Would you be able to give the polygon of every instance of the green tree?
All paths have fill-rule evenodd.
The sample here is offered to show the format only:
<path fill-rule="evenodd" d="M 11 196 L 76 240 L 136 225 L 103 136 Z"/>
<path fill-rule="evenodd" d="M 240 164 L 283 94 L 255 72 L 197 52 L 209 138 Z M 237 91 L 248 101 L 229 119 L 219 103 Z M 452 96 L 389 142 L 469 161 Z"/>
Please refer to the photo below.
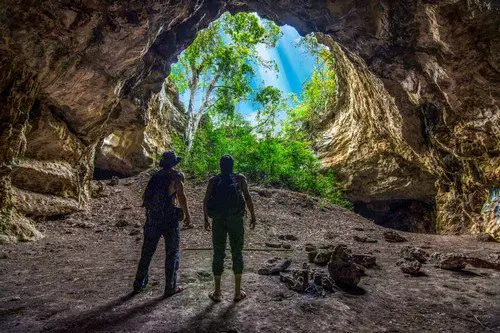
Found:
<path fill-rule="evenodd" d="M 284 126 L 289 133 L 295 135 L 305 135 L 307 139 L 313 139 L 313 133 L 315 133 L 315 125 L 319 123 L 324 116 L 336 109 L 337 95 L 337 78 L 335 70 L 335 59 L 331 51 L 325 46 L 319 43 L 313 33 L 303 38 L 298 43 L 304 46 L 307 52 L 315 57 L 316 61 L 319 65 L 314 69 L 309 80 L 303 84 L 302 100 L 294 109 L 289 109 L 287 122 Z"/>
<path fill-rule="evenodd" d="M 197 130 L 202 119 L 209 111 L 227 118 L 235 116 L 235 108 L 238 102 L 252 98 L 251 80 L 255 74 L 253 69 L 255 65 L 270 67 L 275 67 L 274 63 L 266 61 L 259 56 L 257 48 L 259 44 L 274 46 L 280 36 L 280 29 L 273 22 L 261 19 L 253 13 L 238 13 L 234 15 L 225 12 L 220 19 L 212 22 L 208 28 L 201 31 L 190 46 L 180 55 L 179 60 L 172 68 L 169 78 L 177 87 L 181 94 L 188 91 L 189 95 L 189 101 L 187 107 L 187 114 L 188 118 L 185 133 L 184 142 L 187 148 L 187 157 L 191 153 Z"/>

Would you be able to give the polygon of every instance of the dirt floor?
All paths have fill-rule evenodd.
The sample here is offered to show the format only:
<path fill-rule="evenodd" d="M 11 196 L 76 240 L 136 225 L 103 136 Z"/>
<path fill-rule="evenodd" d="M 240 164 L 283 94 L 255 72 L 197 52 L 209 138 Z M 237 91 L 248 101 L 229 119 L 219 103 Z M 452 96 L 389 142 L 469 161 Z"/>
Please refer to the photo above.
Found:
<path fill-rule="evenodd" d="M 500 255 L 500 243 L 478 242 L 473 236 L 443 236 L 402 233 L 409 241 L 404 243 L 389 243 L 381 236 L 386 230 L 353 213 L 338 207 L 326 205 L 297 193 L 253 187 L 252 192 L 257 212 L 258 226 L 254 231 L 247 230 L 246 247 L 263 248 L 266 242 L 277 242 L 280 234 L 295 234 L 299 240 L 290 242 L 293 252 L 245 252 L 244 288 L 250 296 L 238 304 L 232 302 L 232 274 L 228 269 L 223 277 L 224 301 L 215 305 L 207 296 L 212 287 L 211 266 L 211 251 L 182 251 L 180 280 L 187 290 L 168 299 L 162 299 L 164 246 L 161 242 L 153 261 L 150 273 L 151 288 L 135 297 L 130 293 L 142 242 L 142 225 L 145 220 L 140 203 L 141 192 L 149 174 L 144 173 L 136 177 L 120 180 L 119 185 L 105 187 L 106 196 L 93 199 L 88 211 L 57 219 L 40 221 L 38 226 L 46 236 L 38 242 L 11 244 L 0 247 L 0 332 L 68 331 L 73 332 L 159 331 L 164 332 L 428 332 L 500 332 L 500 271 L 468 267 L 460 272 L 440 269 L 429 263 L 423 266 L 428 276 L 416 277 L 404 274 L 396 264 L 401 247 L 408 245 L 420 246 L 429 252 L 459 252 L 490 260 Z M 287 256 L 293 260 L 292 267 L 300 267 L 307 259 L 305 243 L 324 244 L 346 244 L 356 253 L 368 253 L 376 256 L 378 267 L 370 269 L 355 291 L 338 290 L 324 295 L 300 294 L 290 290 L 275 276 L 258 275 L 257 271 L 266 260 L 274 256 Z M 202 198 L 205 184 L 187 183 L 187 192 L 196 229 L 182 231 L 181 248 L 210 247 L 211 237 L 202 228 Z M 354 235 L 376 238 L 378 243 L 360 243 L 353 240 Z M 225 268 L 231 268 L 229 259 Z"/>

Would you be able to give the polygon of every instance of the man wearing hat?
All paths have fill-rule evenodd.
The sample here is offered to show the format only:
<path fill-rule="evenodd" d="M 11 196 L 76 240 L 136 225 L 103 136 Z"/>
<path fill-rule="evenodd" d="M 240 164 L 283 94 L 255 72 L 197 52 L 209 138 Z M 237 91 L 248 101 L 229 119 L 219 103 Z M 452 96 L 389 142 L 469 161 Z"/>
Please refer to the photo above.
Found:
<path fill-rule="evenodd" d="M 179 245 L 180 241 L 179 222 L 184 219 L 184 226 L 192 227 L 184 189 L 184 175 L 174 168 L 181 160 L 173 151 L 163 153 L 159 165 L 162 169 L 152 176 L 144 192 L 143 205 L 146 209 L 146 222 L 144 226 L 144 240 L 134 285 L 134 292 L 141 292 L 148 284 L 148 269 L 159 240 L 163 236 L 165 240 L 166 257 L 165 262 L 165 297 L 169 297 L 183 290 L 181 286 L 177 285 L 177 271 L 179 267 Z M 180 207 L 174 205 L 177 197 Z"/>

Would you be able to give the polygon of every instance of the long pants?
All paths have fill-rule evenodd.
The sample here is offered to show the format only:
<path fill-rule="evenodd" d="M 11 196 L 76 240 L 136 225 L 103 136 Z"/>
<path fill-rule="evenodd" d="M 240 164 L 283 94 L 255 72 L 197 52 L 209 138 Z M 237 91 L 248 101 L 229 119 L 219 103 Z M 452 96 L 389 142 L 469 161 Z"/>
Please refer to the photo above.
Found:
<path fill-rule="evenodd" d="M 221 275 L 223 271 L 227 238 L 229 236 L 232 258 L 232 267 L 234 274 L 242 274 L 244 265 L 242 252 L 244 241 L 244 226 L 243 217 L 221 217 L 213 219 L 212 232 L 213 250 L 214 248 L 213 261 L 213 274 L 217 276 Z"/>
<path fill-rule="evenodd" d="M 146 224 L 144 226 L 144 240 L 141 253 L 141 258 L 139 262 L 136 276 L 134 284 L 134 288 L 141 288 L 146 286 L 148 282 L 148 271 L 151 260 L 156 250 L 159 241 L 162 235 L 165 240 L 165 249 L 166 253 L 165 260 L 165 277 L 166 281 L 165 288 L 165 293 L 173 293 L 177 287 L 177 271 L 179 267 L 179 258 L 180 260 L 179 246 L 180 240 L 179 225 L 177 221 L 156 221 L 148 216 Z"/>

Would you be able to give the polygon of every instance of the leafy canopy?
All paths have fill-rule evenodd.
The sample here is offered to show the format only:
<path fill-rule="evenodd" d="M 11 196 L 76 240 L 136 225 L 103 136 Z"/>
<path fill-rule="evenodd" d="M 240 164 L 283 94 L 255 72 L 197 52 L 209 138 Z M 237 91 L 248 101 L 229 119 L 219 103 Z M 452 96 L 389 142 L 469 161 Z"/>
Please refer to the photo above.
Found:
<path fill-rule="evenodd" d="M 285 96 L 275 87 L 262 85 L 252 89 L 255 68 L 260 65 L 278 71 L 275 63 L 266 61 L 259 56 L 257 46 L 261 44 L 275 46 L 280 36 L 280 29 L 272 22 L 260 19 L 255 14 L 241 13 L 233 15 L 226 13 L 197 36 L 193 43 L 179 56 L 179 62 L 172 67 L 170 77 L 181 93 L 189 93 L 187 137 L 174 139 L 174 148 L 179 154 L 190 157 L 181 161 L 181 168 L 196 177 L 203 178 L 218 172 L 219 160 L 222 155 L 229 153 L 236 159 L 236 172 L 242 172 L 252 181 L 279 187 L 283 187 L 327 198 L 331 202 L 347 207 L 352 206 L 345 198 L 332 172 L 324 172 L 312 148 L 310 128 L 316 119 L 330 110 L 335 104 L 336 79 L 333 64 L 333 58 L 328 50 L 317 42 L 315 37 L 309 36 L 301 41 L 308 51 L 316 57 L 321 65 L 315 69 L 309 81 L 304 84 L 304 90 L 300 100 L 295 96 Z M 246 122 L 236 108 L 239 102 L 251 99 L 256 107 L 256 119 L 254 123 Z M 278 126 L 277 115 L 286 110 L 287 118 Z M 197 95 L 201 102 L 195 103 Z"/>
<path fill-rule="evenodd" d="M 276 64 L 266 60 L 259 56 L 258 45 L 275 46 L 281 35 L 279 27 L 270 21 L 260 19 L 257 15 L 249 13 L 238 13 L 234 15 L 226 13 L 208 27 L 200 32 L 193 42 L 179 57 L 179 61 L 172 66 L 169 78 L 177 87 L 181 94 L 188 92 L 189 94 L 187 134 L 186 143 L 190 146 L 202 116 L 209 112 L 230 118 L 235 115 L 236 105 L 241 101 L 260 96 L 251 85 L 252 80 L 255 76 L 254 68 L 260 66 L 276 69 Z M 270 87 L 264 87 L 264 91 L 269 91 Z"/>
<path fill-rule="evenodd" d="M 312 33 L 303 38 L 298 43 L 304 46 L 306 50 L 316 58 L 316 63 L 320 64 L 313 71 L 309 80 L 303 84 L 302 101 L 292 110 L 288 113 L 289 119 L 287 130 L 292 131 L 299 129 L 295 134 L 297 135 L 306 134 L 308 139 L 313 139 L 312 135 L 315 131 L 315 125 L 329 113 L 335 110 L 337 99 L 337 81 L 334 57 L 330 50 L 318 42 L 317 38 Z"/>

